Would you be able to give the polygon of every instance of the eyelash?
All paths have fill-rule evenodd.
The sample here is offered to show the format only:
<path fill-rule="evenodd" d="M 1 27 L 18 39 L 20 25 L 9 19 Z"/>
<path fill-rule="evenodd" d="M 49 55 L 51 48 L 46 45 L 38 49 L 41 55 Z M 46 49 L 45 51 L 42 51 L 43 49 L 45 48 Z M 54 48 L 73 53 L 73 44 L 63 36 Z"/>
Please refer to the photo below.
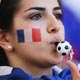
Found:
<path fill-rule="evenodd" d="M 35 13 L 37 14 L 32 14 L 29 18 L 33 20 L 40 20 L 42 16 L 40 13 Z M 62 14 L 60 13 L 54 13 L 54 16 L 59 20 L 63 19 L 62 18 Z"/>
<path fill-rule="evenodd" d="M 60 13 L 55 13 L 54 16 L 59 20 L 63 19 L 62 18 L 62 14 Z"/>
<path fill-rule="evenodd" d="M 39 13 L 37 13 L 32 15 L 31 14 L 30 19 L 34 20 L 38 20 L 43 16 Z"/>

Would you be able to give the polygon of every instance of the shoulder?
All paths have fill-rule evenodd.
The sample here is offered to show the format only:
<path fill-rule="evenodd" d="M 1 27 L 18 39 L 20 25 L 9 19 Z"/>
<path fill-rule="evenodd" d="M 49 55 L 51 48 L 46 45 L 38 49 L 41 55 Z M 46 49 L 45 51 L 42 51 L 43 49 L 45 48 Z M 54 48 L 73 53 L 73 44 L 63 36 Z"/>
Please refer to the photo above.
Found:
<path fill-rule="evenodd" d="M 0 80 L 27 80 L 25 79 L 29 80 L 33 80 L 33 77 L 27 73 L 26 73 L 22 70 L 18 68 L 15 68 L 7 66 L 1 66 L 0 69 Z"/>
<path fill-rule="evenodd" d="M 69 67 L 68 67 L 63 70 L 62 71 L 59 75 L 60 77 L 67 80 L 70 79 L 71 80 L 72 78 L 71 71 Z"/>
<path fill-rule="evenodd" d="M 0 66 L 0 76 L 11 74 L 11 73 L 13 69 L 12 67 L 6 66 Z"/>
<path fill-rule="evenodd" d="M 72 77 L 70 68 L 68 67 L 64 69 L 62 69 L 58 67 L 54 67 L 53 69 L 53 73 L 56 77 L 56 75 L 60 77 L 61 79 L 70 80 L 71 80 Z"/>

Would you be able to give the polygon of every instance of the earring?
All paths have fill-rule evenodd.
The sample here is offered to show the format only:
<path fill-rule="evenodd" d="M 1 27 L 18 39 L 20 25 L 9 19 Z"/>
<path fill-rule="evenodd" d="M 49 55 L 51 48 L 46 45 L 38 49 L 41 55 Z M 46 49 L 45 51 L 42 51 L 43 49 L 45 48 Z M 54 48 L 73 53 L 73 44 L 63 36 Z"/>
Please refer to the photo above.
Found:
<path fill-rule="evenodd" d="M 12 49 L 13 48 L 10 44 L 8 47 L 8 49 Z"/>

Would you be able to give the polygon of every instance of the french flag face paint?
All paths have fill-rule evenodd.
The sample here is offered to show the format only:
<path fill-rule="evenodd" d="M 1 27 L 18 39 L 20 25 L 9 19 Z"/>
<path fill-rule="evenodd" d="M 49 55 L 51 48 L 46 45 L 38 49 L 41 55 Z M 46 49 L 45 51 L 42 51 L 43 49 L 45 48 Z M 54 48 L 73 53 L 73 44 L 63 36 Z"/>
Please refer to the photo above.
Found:
<path fill-rule="evenodd" d="M 18 40 L 19 43 L 30 42 L 41 42 L 42 41 L 41 30 L 36 28 L 30 28 L 25 30 L 23 29 L 17 30 L 17 34 Z"/>

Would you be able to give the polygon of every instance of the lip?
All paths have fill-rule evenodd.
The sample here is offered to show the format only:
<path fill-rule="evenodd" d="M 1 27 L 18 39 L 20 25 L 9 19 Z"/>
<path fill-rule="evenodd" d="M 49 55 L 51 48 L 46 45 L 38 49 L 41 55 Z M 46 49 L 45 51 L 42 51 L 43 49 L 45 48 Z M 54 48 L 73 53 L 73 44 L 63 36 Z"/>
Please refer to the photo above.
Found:
<path fill-rule="evenodd" d="M 53 50 L 56 51 L 56 48 L 59 42 L 50 42 L 50 44 Z"/>

